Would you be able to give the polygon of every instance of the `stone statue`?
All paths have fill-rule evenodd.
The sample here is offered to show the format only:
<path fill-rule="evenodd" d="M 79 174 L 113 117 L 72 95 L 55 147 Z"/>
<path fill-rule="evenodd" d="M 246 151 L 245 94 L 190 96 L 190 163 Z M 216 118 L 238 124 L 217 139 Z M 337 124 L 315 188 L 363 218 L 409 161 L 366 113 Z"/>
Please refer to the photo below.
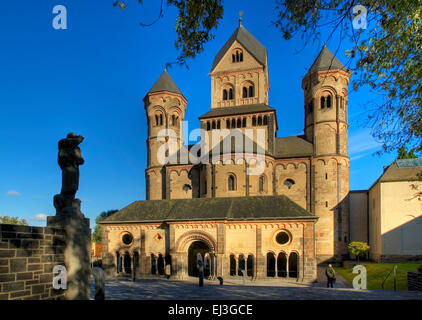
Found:
<path fill-rule="evenodd" d="M 54 205 L 57 211 L 55 214 L 64 215 L 80 214 L 80 199 L 74 199 L 79 186 L 79 166 L 85 163 L 84 162 L 79 145 L 84 140 L 84 136 L 79 136 L 74 133 L 69 133 L 65 139 L 61 139 L 58 144 L 58 163 L 62 171 L 62 184 L 61 193 L 54 197 Z"/>

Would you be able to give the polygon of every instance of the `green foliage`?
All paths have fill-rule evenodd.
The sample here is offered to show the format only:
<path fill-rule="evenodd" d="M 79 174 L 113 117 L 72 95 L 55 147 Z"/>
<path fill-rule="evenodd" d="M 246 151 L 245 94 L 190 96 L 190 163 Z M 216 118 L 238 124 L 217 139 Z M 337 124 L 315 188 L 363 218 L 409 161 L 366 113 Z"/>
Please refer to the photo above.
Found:
<path fill-rule="evenodd" d="M 398 154 L 397 159 L 412 159 L 419 158 L 414 154 L 414 150 L 408 151 L 404 145 L 397 150 Z"/>
<path fill-rule="evenodd" d="M 18 217 L 0 216 L 0 224 L 5 224 L 22 225 L 28 225 L 27 221 L 24 219 L 19 219 Z"/>
<path fill-rule="evenodd" d="M 224 9 L 223 10 L 222 0 L 167 0 L 167 6 L 175 6 L 178 10 L 178 14 L 175 25 L 175 29 L 177 33 L 177 38 L 175 42 L 176 48 L 181 51 L 176 60 L 178 64 L 187 66 L 186 59 L 193 58 L 204 50 L 204 44 L 214 38 L 213 30 L 217 27 L 220 19 L 222 18 Z M 141 26 L 150 26 L 163 17 L 163 0 L 161 0 L 161 7 L 158 17 L 153 22 L 148 24 L 140 23 Z M 115 1 L 112 6 L 117 6 L 122 10 L 126 8 L 125 1 Z M 141 4 L 143 0 L 137 0 Z"/>
<path fill-rule="evenodd" d="M 92 234 L 92 241 L 95 243 L 101 243 L 102 240 L 101 233 L 102 232 L 101 227 L 98 222 L 110 216 L 118 211 L 119 210 L 107 210 L 109 211 L 104 211 L 100 213 L 100 215 L 96 218 L 95 223 L 96 221 L 96 225 Z"/>
<path fill-rule="evenodd" d="M 351 242 L 348 246 L 349 253 L 357 257 L 357 258 L 361 257 L 365 257 L 365 255 L 369 252 L 370 248 L 370 246 L 363 242 Z"/>
<path fill-rule="evenodd" d="M 383 143 L 383 151 L 388 152 L 395 150 L 397 145 L 407 145 L 414 151 L 418 152 L 422 151 L 422 57 L 420 53 L 422 48 L 422 0 L 365 0 L 361 1 L 335 0 L 306 0 L 302 1 L 290 0 L 278 0 L 276 9 L 278 16 L 274 23 L 282 32 L 285 39 L 289 39 L 295 34 L 300 34 L 307 44 L 311 39 L 314 44 L 321 39 L 321 28 L 328 28 L 332 32 L 324 42 L 328 42 L 336 31 L 339 35 L 340 42 L 345 39 L 349 39 L 353 46 L 345 52 L 350 59 L 347 66 L 358 76 L 353 82 L 353 88 L 356 90 L 363 86 L 369 86 L 375 93 L 383 98 L 381 103 L 367 104 L 371 107 L 366 124 L 372 128 L 372 133 L 375 138 Z M 367 10 L 367 29 L 354 29 L 352 24 L 354 16 L 353 7 L 358 4 L 363 5 Z"/>

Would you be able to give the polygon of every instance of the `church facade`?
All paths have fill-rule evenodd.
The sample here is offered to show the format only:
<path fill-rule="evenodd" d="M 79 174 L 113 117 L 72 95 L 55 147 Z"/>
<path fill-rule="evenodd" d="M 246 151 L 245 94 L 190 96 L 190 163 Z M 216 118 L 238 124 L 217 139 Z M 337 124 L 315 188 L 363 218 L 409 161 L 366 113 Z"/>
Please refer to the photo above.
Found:
<path fill-rule="evenodd" d="M 211 110 L 200 116 L 201 146 L 185 146 L 183 139 L 183 123 L 188 101 L 165 70 L 143 100 L 148 123 L 146 183 L 146 200 L 133 203 L 101 222 L 103 241 L 103 265 L 108 275 L 135 272 L 144 276 L 163 275 L 166 265 L 170 263 L 172 277 L 181 279 L 197 275 L 196 258 L 199 252 L 206 263 L 205 273 L 209 278 L 246 276 L 252 279 L 315 281 L 318 263 L 339 260 L 346 254 L 349 237 L 349 207 L 347 199 L 349 191 L 348 125 L 347 118 L 349 70 L 324 46 L 302 81 L 304 96 L 304 136 L 277 137 L 277 124 L 276 109 L 269 106 L 269 86 L 267 49 L 240 24 L 216 56 L 211 69 Z"/>

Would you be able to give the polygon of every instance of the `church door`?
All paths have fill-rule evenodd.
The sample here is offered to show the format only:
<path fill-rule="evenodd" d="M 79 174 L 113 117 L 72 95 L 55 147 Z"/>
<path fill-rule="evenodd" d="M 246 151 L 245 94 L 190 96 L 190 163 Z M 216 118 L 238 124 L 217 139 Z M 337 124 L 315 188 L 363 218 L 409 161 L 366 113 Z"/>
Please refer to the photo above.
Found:
<path fill-rule="evenodd" d="M 199 276 L 199 272 L 197 266 L 197 255 L 199 252 L 204 260 L 205 255 L 210 252 L 210 250 L 207 244 L 201 241 L 194 241 L 190 246 L 188 250 L 188 275 L 197 277 Z"/>

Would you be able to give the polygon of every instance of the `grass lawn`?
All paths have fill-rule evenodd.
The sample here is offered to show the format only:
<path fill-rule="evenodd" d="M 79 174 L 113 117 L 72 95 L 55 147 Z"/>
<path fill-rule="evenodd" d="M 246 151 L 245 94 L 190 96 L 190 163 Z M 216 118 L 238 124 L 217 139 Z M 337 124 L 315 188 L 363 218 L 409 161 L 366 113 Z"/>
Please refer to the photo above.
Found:
<path fill-rule="evenodd" d="M 407 283 L 407 271 L 416 271 L 420 263 L 373 263 L 363 262 L 359 264 L 366 266 L 367 276 L 367 289 L 382 289 L 381 285 L 383 281 L 390 271 L 393 269 L 394 265 L 397 265 L 397 279 L 396 277 L 397 285 L 397 290 L 408 290 Z M 337 272 L 352 284 L 353 282 L 353 278 L 358 274 L 352 274 L 353 268 L 347 269 L 340 267 L 334 267 L 335 271 Z M 393 273 L 391 273 L 388 279 L 384 285 L 384 289 L 389 290 L 394 290 L 394 286 Z"/>

